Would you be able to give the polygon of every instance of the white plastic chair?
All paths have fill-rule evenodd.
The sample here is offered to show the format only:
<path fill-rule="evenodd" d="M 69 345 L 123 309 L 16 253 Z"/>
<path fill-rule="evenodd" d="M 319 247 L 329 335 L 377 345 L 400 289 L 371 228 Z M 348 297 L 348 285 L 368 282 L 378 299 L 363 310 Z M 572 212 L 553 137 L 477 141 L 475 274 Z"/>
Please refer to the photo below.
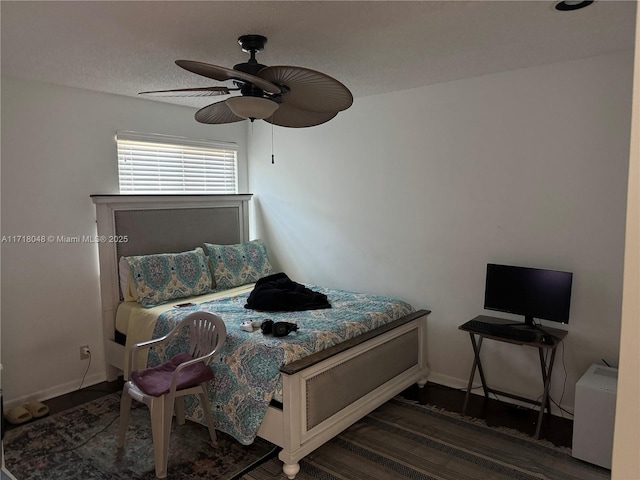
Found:
<path fill-rule="evenodd" d="M 166 478 L 167 472 L 169 441 L 174 404 L 178 423 L 185 424 L 184 395 L 197 394 L 205 414 L 212 445 L 216 445 L 216 437 L 210 405 L 207 396 L 207 384 L 213 377 L 209 364 L 222 347 L 226 339 L 226 326 L 219 316 L 206 312 L 194 312 L 186 317 L 170 332 L 161 338 L 137 344 L 131 347 L 128 380 L 124 385 L 121 399 L 120 424 L 118 447 L 124 446 L 132 399 L 146 404 L 150 409 L 156 478 Z M 159 366 L 138 371 L 135 362 L 139 350 L 166 343 L 186 327 L 189 327 L 189 352 L 177 356 Z"/>

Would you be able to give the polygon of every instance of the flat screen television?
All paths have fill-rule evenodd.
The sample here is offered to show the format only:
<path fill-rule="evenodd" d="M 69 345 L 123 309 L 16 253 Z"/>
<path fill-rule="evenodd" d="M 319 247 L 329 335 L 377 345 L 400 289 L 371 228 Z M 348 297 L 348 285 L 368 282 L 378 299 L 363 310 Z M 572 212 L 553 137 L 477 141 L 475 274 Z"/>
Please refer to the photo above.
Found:
<path fill-rule="evenodd" d="M 568 323 L 571 297 L 572 279 L 573 274 L 569 272 L 514 266 L 494 264 L 487 264 L 484 309 L 516 314 L 524 316 L 525 324 L 534 327 L 534 318 L 547 320 L 562 323 Z"/>

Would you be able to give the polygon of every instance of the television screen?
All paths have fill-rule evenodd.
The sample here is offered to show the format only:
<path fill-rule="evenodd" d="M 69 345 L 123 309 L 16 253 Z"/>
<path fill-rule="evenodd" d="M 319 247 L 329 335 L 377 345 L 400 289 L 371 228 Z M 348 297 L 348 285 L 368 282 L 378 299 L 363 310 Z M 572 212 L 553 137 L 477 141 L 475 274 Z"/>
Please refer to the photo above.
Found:
<path fill-rule="evenodd" d="M 525 316 L 525 323 L 532 326 L 534 318 L 548 320 L 563 323 L 568 323 L 570 306 L 572 279 L 573 274 L 569 272 L 514 266 L 491 264 L 487 265 L 484 309 L 511 313 Z"/>

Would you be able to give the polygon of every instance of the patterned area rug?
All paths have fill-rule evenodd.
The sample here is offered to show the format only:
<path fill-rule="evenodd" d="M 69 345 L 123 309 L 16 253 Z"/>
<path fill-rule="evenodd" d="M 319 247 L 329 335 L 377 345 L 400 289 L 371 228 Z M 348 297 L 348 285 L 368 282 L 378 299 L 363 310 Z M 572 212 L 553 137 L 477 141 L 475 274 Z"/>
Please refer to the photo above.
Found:
<path fill-rule="evenodd" d="M 302 460 L 296 480 L 320 479 L 325 480 L 407 479 L 424 480 L 602 480 L 610 478 L 610 471 L 572 458 L 569 449 L 556 447 L 548 441 L 538 441 L 513 430 L 488 428 L 483 422 L 466 418 L 428 406 L 419 405 L 396 397 Z M 264 480 L 283 479 L 280 461 L 275 458 L 244 475 L 242 480 Z"/>
<path fill-rule="evenodd" d="M 38 420 L 6 432 L 4 439 L 5 465 L 17 479 L 24 480 L 30 479 L 133 480 L 155 480 L 155 470 L 149 413 L 147 407 L 134 401 L 124 449 L 118 450 L 116 444 L 119 425 L 119 410 L 120 394 L 111 394 L 62 413 Z M 171 434 L 167 476 L 173 480 L 192 479 L 230 479 L 238 476 L 246 469 L 270 454 L 274 454 L 274 445 L 259 438 L 251 446 L 244 446 L 225 434 L 217 432 L 218 444 L 216 448 L 211 447 L 208 431 L 204 426 L 187 421 L 185 425 L 180 426 L 175 423 Z"/>
<path fill-rule="evenodd" d="M 482 422 L 396 397 L 302 460 L 296 480 L 365 480 L 369 479 L 460 480 L 604 480 L 610 479 L 610 471 L 572 458 L 569 449 L 559 448 L 512 430 L 489 428 Z M 118 426 L 119 394 L 112 394 L 63 413 L 42 419 L 7 432 L 4 439 L 6 467 L 19 479 L 150 480 L 155 478 L 149 416 L 146 407 L 140 405 L 132 409 L 130 425 L 124 450 L 118 451 L 116 441 Z M 261 463 L 274 454 L 273 445 L 260 439 L 248 448 L 222 433 L 218 433 L 218 448 L 213 450 L 208 444 L 208 432 L 204 426 L 188 422 L 183 426 L 173 426 L 167 476 L 173 480 L 204 479 L 283 480 L 282 463 L 276 458 Z"/>

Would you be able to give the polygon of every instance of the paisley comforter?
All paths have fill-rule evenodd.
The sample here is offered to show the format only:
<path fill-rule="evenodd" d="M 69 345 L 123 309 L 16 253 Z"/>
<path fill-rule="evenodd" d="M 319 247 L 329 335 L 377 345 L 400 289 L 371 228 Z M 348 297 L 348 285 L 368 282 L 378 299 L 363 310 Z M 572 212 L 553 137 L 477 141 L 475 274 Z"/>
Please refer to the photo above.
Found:
<path fill-rule="evenodd" d="M 363 294 L 311 286 L 313 290 L 327 295 L 332 308 L 297 312 L 259 312 L 245 308 L 249 293 L 168 311 L 162 314 L 156 323 L 152 338 L 157 338 L 166 334 L 185 316 L 197 310 L 202 310 L 217 314 L 224 320 L 227 327 L 227 337 L 224 347 L 211 366 L 215 377 L 209 389 L 211 403 L 216 429 L 232 436 L 241 443 L 247 445 L 253 442 L 279 383 L 281 367 L 414 312 L 412 305 L 389 297 Z M 239 328 L 243 321 L 263 321 L 267 319 L 296 323 L 299 330 L 284 337 L 264 336 L 258 328 L 255 332 L 245 332 Z M 185 349 L 184 344 L 187 340 L 181 339 L 149 354 L 149 365 L 156 365 Z M 205 424 L 203 411 L 196 399 L 186 396 L 185 403 L 188 418 Z"/>

